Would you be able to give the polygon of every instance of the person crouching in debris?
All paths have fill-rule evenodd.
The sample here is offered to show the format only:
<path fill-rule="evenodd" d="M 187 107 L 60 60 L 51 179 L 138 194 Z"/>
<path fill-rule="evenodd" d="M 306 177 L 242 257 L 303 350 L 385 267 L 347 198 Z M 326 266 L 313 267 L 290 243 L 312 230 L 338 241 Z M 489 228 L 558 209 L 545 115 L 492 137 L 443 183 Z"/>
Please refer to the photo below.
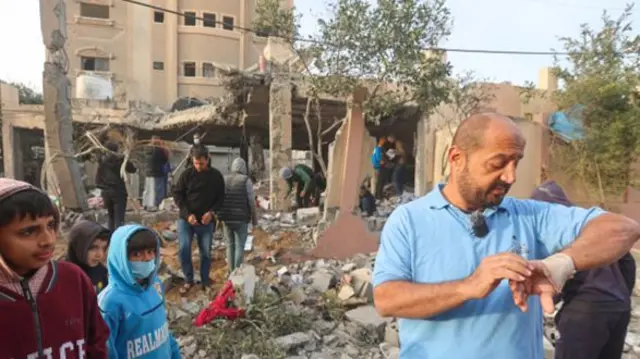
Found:
<path fill-rule="evenodd" d="M 95 289 L 96 293 L 100 293 L 108 284 L 108 274 L 107 269 L 103 264 L 106 259 L 106 253 L 111 235 L 111 231 L 95 222 L 83 220 L 75 224 L 71 229 L 68 236 L 69 241 L 67 254 L 65 259 L 81 268 L 90 279 Z"/>
<path fill-rule="evenodd" d="M 297 208 L 306 208 L 311 206 L 311 198 L 314 193 L 316 185 L 314 178 L 313 170 L 309 167 L 303 164 L 298 164 L 292 169 L 288 167 L 281 168 L 280 174 L 281 178 L 285 180 L 287 183 L 288 188 L 286 193 L 286 197 L 289 198 L 294 188 L 296 189 L 295 199 Z"/>
<path fill-rule="evenodd" d="M 555 317 L 556 325 L 560 335 L 555 348 L 555 359 L 606 359 L 621 358 L 623 351 L 627 329 L 631 315 L 631 297 L 636 276 L 635 262 L 632 254 L 628 253 L 619 260 L 608 266 L 576 273 L 574 277 L 566 282 L 559 296 L 565 303 Z M 553 181 L 547 181 L 533 191 L 531 198 L 535 200 L 561 204 L 569 207 L 574 206 L 559 185 Z"/>
<path fill-rule="evenodd" d="M 98 297 L 100 311 L 110 330 L 108 342 L 109 358 L 116 359 L 120 358 L 181 359 L 179 346 L 168 327 L 163 284 L 157 275 L 160 260 L 159 256 L 160 242 L 157 236 L 152 230 L 137 224 L 130 224 L 119 228 L 112 234 L 107 260 L 109 275 L 109 284 Z"/>
<path fill-rule="evenodd" d="M 386 166 L 384 149 L 386 144 L 386 138 L 381 138 L 378 143 L 378 144 L 374 149 L 371 156 L 371 160 L 375 173 L 375 199 L 382 199 L 383 195 L 383 189 L 386 183 L 385 181 L 387 176 L 385 171 L 387 171 Z"/>
<path fill-rule="evenodd" d="M 143 197 L 143 205 L 148 209 L 157 209 L 160 204 L 167 194 L 167 175 L 168 177 L 167 167 L 169 163 L 169 151 L 163 147 L 160 137 L 156 136 L 152 136 L 151 143 L 151 149 L 148 155 L 147 161 L 147 166 L 144 192 Z"/>
<path fill-rule="evenodd" d="M 191 245 L 194 234 L 196 234 L 200 256 L 200 271 L 202 284 L 205 289 L 210 285 L 209 273 L 211 262 L 211 250 L 216 221 L 215 214 L 221 207 L 224 201 L 225 189 L 224 178 L 218 170 L 209 166 L 209 154 L 207 148 L 203 146 L 197 146 L 192 148 L 190 155 L 193 166 L 184 170 L 174 188 L 174 200 L 180 211 L 180 217 L 177 223 L 179 242 L 179 252 L 181 265 L 186 281 L 179 293 L 186 294 L 194 284 L 194 278 L 191 251 Z"/>
<path fill-rule="evenodd" d="M 76 266 L 70 263 L 52 261 L 60 218 L 58 211 L 46 193 L 25 182 L 0 177 L 0 316 L 2 324 L 0 328 L 0 353 L 2 358 L 64 358 L 68 358 L 107 359 L 108 328 L 100 315 L 95 292 L 89 278 Z"/>
<path fill-rule="evenodd" d="M 222 208 L 219 210 L 217 218 L 224 223 L 224 232 L 227 243 L 227 260 L 230 272 L 232 272 L 242 264 L 244 256 L 244 248 L 248 233 L 249 222 L 257 226 L 257 219 L 253 187 L 253 183 L 247 175 L 246 162 L 241 158 L 237 158 L 232 162 L 230 174 L 224 176 L 225 186 L 225 194 Z"/>
<path fill-rule="evenodd" d="M 104 205 L 108 213 L 108 226 L 111 231 L 124 224 L 125 218 L 128 195 L 125 182 L 121 175 L 121 169 L 125 157 L 117 153 L 119 149 L 118 145 L 114 142 L 109 142 L 104 146 L 111 152 L 101 155 L 99 160 L 95 183 L 97 187 L 101 190 Z M 138 170 L 129 160 L 124 168 L 127 173 L 134 173 Z"/>
<path fill-rule="evenodd" d="M 315 184 L 314 189 L 312 196 L 312 205 L 317 206 L 323 207 L 322 194 L 326 189 L 327 182 L 323 172 L 319 172 L 314 174 L 314 180 Z"/>
<path fill-rule="evenodd" d="M 365 185 L 361 185 L 359 195 L 359 207 L 362 213 L 366 214 L 367 216 L 371 216 L 377 211 L 375 198 L 373 195 Z"/>

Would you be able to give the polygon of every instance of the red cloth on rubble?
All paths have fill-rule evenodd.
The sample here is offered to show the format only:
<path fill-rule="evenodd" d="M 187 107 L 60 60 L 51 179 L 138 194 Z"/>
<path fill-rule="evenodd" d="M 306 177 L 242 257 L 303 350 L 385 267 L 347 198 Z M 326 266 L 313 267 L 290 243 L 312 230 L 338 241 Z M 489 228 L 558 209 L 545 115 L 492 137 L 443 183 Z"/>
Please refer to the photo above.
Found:
<path fill-rule="evenodd" d="M 227 281 L 224 286 L 207 308 L 203 309 L 194 320 L 194 325 L 198 327 L 202 326 L 218 318 L 222 318 L 230 320 L 234 320 L 245 315 L 245 310 L 233 307 L 232 306 L 235 296 L 235 291 L 231 281 Z"/>

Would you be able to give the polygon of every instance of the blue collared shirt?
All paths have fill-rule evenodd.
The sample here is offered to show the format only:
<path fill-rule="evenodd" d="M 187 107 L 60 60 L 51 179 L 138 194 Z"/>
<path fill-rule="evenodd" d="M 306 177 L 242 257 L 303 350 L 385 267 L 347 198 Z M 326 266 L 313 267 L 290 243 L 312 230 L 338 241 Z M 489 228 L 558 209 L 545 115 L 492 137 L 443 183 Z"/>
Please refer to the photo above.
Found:
<path fill-rule="evenodd" d="M 397 208 L 390 216 L 383 230 L 374 270 L 374 286 L 390 281 L 407 281 L 415 283 L 438 283 L 462 279 L 471 275 L 484 257 L 504 252 L 514 252 L 528 259 L 542 259 L 572 243 L 587 222 L 605 212 L 598 208 L 587 209 L 506 197 L 499 207 L 484 212 L 490 231 L 485 238 L 474 237 L 469 216 L 452 205 L 443 197 L 440 185 L 433 190 L 421 198 Z M 542 334 L 542 310 L 537 296 L 529 298 L 529 312 L 523 313 L 514 305 L 508 283 L 504 280 L 486 299 L 469 301 L 457 308 L 427 319 L 400 319 L 400 331 L 401 359 L 516 359 L 540 359 L 544 357 Z"/>

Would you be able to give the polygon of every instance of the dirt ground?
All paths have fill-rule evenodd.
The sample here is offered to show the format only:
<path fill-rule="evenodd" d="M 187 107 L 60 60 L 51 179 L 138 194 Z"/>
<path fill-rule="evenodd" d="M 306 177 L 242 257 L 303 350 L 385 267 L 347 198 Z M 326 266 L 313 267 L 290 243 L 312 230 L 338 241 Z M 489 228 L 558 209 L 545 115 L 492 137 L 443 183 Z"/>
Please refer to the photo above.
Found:
<path fill-rule="evenodd" d="M 271 235 L 258 228 L 253 230 L 254 241 L 252 251 L 245 253 L 245 261 L 255 266 L 258 273 L 267 270 L 274 271 L 284 264 L 294 261 L 305 259 L 303 245 L 298 233 L 281 231 L 279 238 L 272 239 Z M 211 294 L 213 297 L 216 291 L 224 285 L 228 274 L 226 259 L 226 247 L 217 247 L 212 254 L 212 266 L 210 276 L 213 284 Z M 162 260 L 173 270 L 180 271 L 177 242 L 165 242 L 161 249 Z M 198 295 L 201 290 L 199 286 L 194 287 L 186 296 L 180 296 L 179 289 L 183 282 L 174 281 L 173 286 L 167 293 L 167 300 L 174 302 L 183 302 Z M 66 255 L 68 243 L 66 235 L 60 235 L 53 258 L 60 259 Z M 193 246 L 193 263 L 195 272 L 199 272 L 199 255 L 195 240 Z M 170 230 L 173 222 L 160 222 L 152 227 L 160 233 L 165 230 Z"/>
<path fill-rule="evenodd" d="M 295 233 L 283 233 L 278 240 L 271 240 L 269 234 L 259 229 L 255 229 L 253 232 L 254 239 L 253 244 L 253 248 L 251 252 L 245 252 L 245 261 L 255 266 L 258 273 L 262 271 L 270 269 L 275 270 L 282 261 L 280 260 L 274 260 L 285 253 L 292 251 L 296 252 L 296 247 L 299 247 L 299 241 Z M 212 255 L 212 267 L 210 271 L 210 278 L 212 282 L 212 296 L 223 286 L 228 276 L 228 267 L 226 261 L 226 248 L 221 247 L 214 249 Z M 165 248 L 161 248 L 161 254 L 164 262 L 173 269 L 179 270 L 180 266 L 179 261 L 177 243 L 167 243 Z M 182 283 L 178 281 L 166 295 L 168 301 L 179 302 L 196 296 L 202 289 L 198 286 L 191 289 L 187 296 L 180 296 L 179 289 Z M 199 271 L 199 256 L 195 242 L 193 243 L 193 259 L 194 271 Z"/>

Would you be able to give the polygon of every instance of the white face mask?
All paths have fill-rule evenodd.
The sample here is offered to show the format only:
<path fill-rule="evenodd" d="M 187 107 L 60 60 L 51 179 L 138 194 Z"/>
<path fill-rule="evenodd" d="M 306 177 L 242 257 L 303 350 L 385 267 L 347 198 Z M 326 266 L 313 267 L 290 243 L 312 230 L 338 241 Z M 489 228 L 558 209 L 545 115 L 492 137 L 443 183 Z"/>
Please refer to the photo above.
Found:
<path fill-rule="evenodd" d="M 194 144 L 199 145 L 200 143 L 200 139 L 198 138 L 194 138 Z"/>

